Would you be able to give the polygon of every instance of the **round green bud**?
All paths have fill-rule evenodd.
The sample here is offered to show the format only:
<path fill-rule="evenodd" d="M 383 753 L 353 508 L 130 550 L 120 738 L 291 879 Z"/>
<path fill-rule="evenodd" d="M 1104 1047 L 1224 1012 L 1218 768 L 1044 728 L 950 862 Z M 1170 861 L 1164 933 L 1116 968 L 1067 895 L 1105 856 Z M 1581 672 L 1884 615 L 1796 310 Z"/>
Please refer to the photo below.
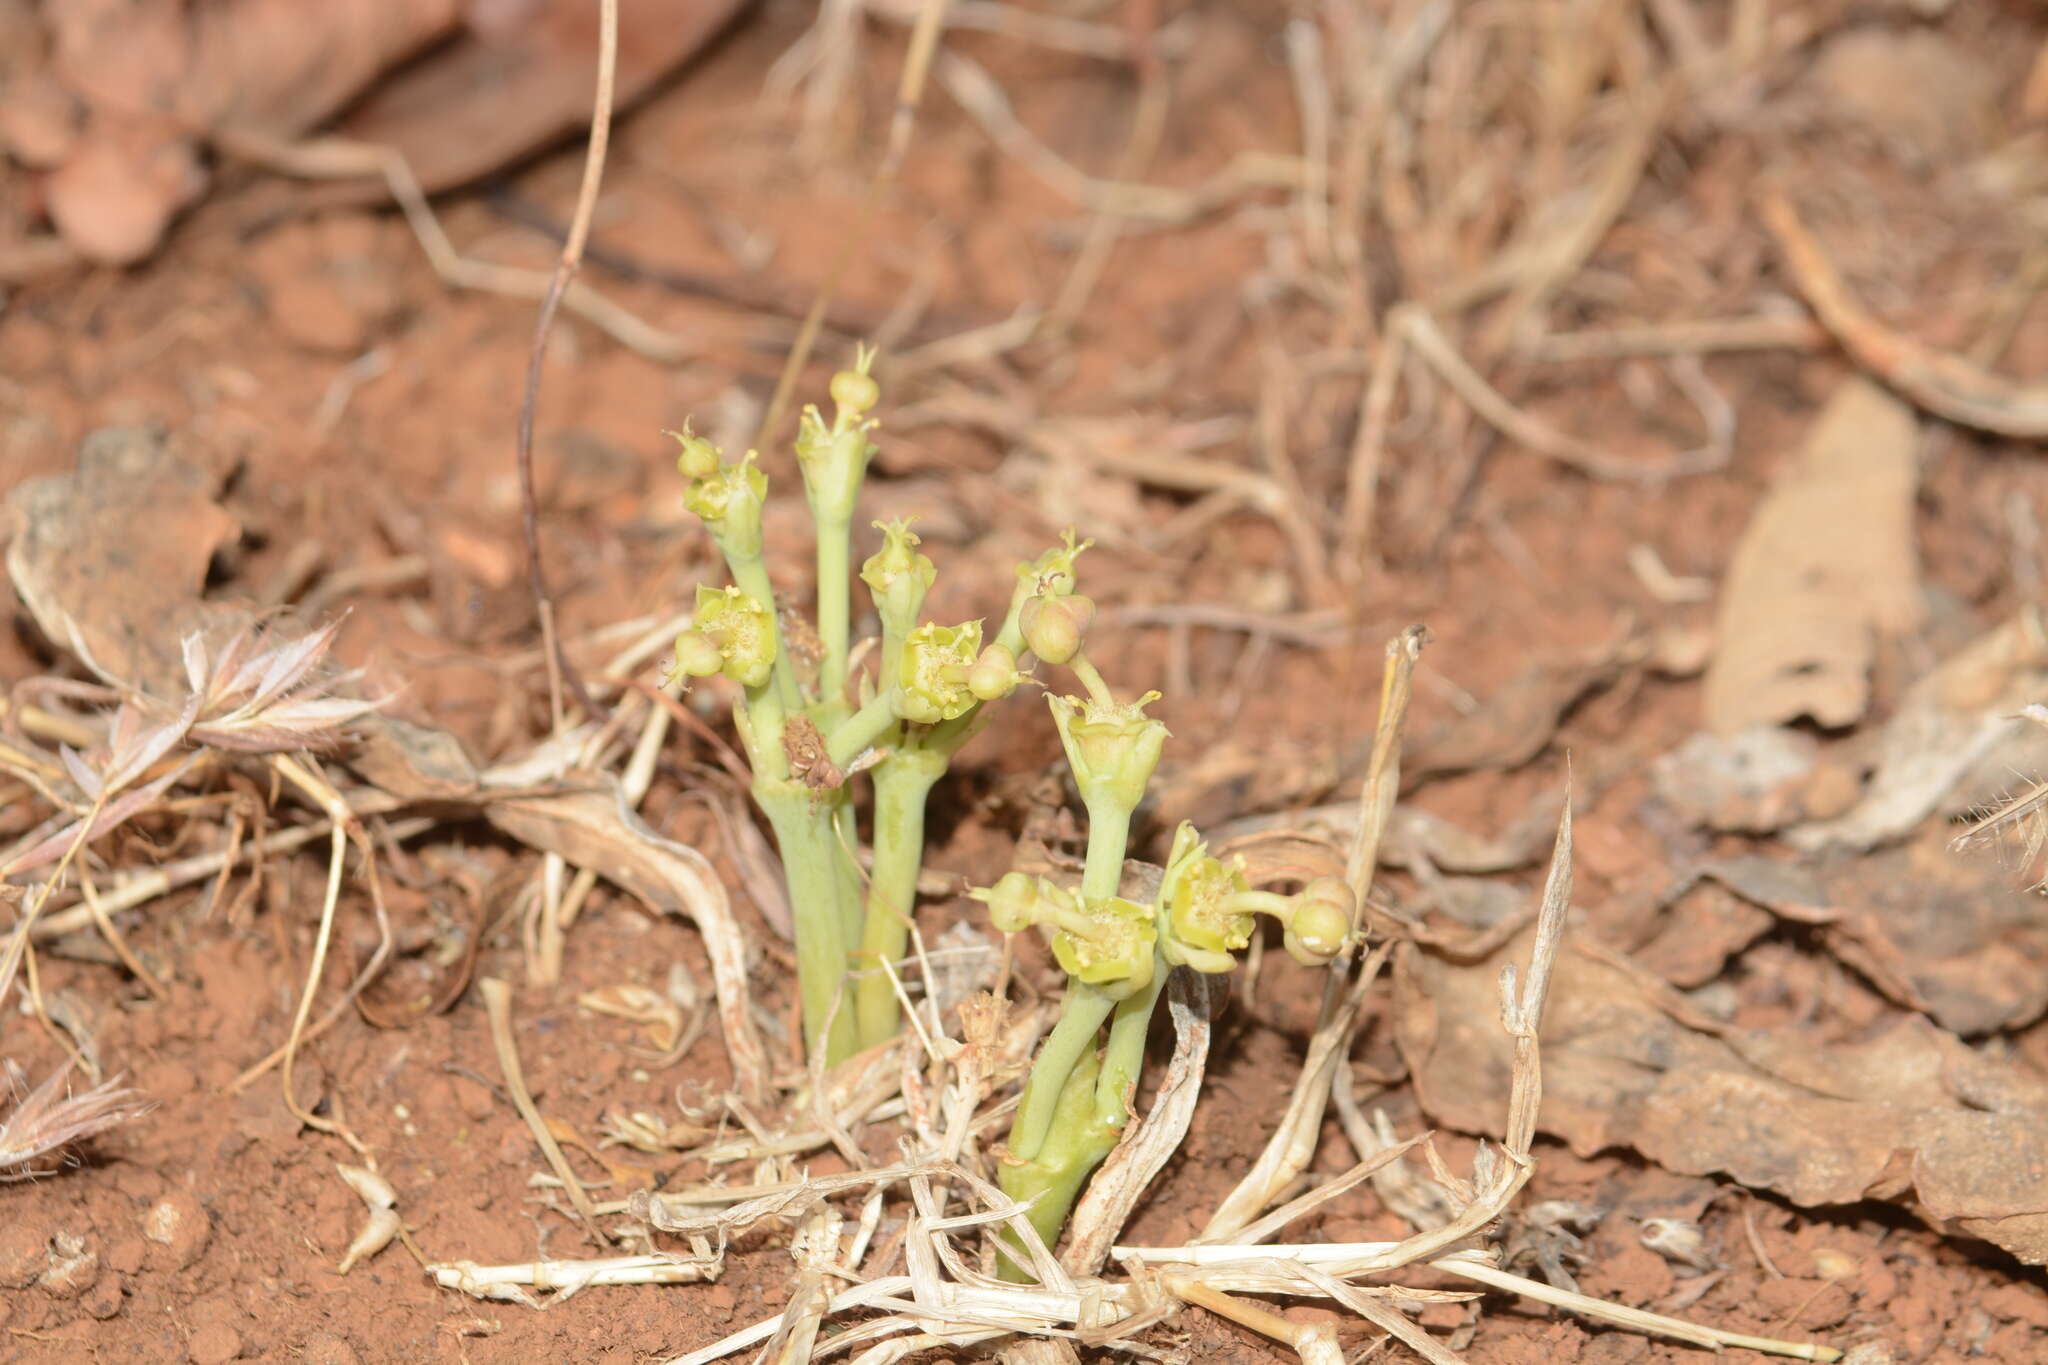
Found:
<path fill-rule="evenodd" d="M 998 931 L 1008 934 L 1020 933 L 1039 920 L 1040 894 L 1036 881 L 1026 873 L 1013 871 L 998 880 L 993 887 L 975 889 L 969 893 L 972 898 L 983 901 L 989 909 L 991 923 Z"/>
<path fill-rule="evenodd" d="M 679 472 L 685 477 L 694 480 L 709 478 L 717 473 L 721 463 L 719 451 L 712 443 L 691 433 L 687 428 L 681 433 L 668 433 L 676 439 L 680 448 L 677 463 Z"/>
<path fill-rule="evenodd" d="M 830 395 L 839 412 L 840 420 L 856 420 L 877 406 L 880 396 L 879 384 L 871 376 L 861 370 L 841 370 L 832 377 L 829 388 Z"/>
<path fill-rule="evenodd" d="M 1095 613 L 1095 605 L 1091 599 L 1078 595 L 1035 597 L 1026 603 L 1019 616 L 1019 623 L 1030 651 L 1046 662 L 1058 665 L 1068 663 L 1079 652 Z"/>
<path fill-rule="evenodd" d="M 1348 886 L 1341 879 L 1325 877 L 1311 882 L 1297 898 L 1297 907 L 1284 935 L 1284 945 L 1290 954 L 1305 965 L 1323 965 L 1341 953 L 1351 930 L 1355 900 Z"/>
<path fill-rule="evenodd" d="M 675 661 L 678 672 L 689 677 L 706 677 L 721 672 L 724 667 L 724 658 L 718 646 L 695 629 L 680 632 L 675 643 Z"/>
<path fill-rule="evenodd" d="M 1015 691 L 1021 680 L 1015 654 L 1000 643 L 992 643 L 984 649 L 968 673 L 967 684 L 969 691 L 978 699 L 985 702 L 1006 697 Z"/>

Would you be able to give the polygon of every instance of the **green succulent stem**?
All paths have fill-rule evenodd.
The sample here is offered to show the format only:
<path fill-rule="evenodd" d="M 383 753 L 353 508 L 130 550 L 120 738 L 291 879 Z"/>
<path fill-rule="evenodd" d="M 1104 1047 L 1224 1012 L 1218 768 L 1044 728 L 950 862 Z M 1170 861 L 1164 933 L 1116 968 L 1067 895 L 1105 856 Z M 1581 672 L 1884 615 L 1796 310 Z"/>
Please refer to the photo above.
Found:
<path fill-rule="evenodd" d="M 1114 1149 L 1131 1115 L 1126 1098 L 1134 1091 L 1142 1065 L 1145 1040 L 1168 971 L 1161 962 L 1147 987 L 1121 1001 L 1112 1001 L 1098 988 L 1072 981 L 1060 1019 L 1040 1052 L 1011 1133 L 1011 1160 L 998 1172 L 1001 1189 L 1020 1202 L 1035 1199 L 1028 1218 L 1048 1247 L 1054 1246 L 1085 1181 Z M 1019 1258 L 1005 1256 L 1000 1270 L 1010 1279 L 1024 1279 Z M 1094 1043 L 1103 1020 L 1110 1022 L 1108 1043 L 1098 1059 Z"/>
<path fill-rule="evenodd" d="M 851 523 L 850 510 L 848 516 L 834 516 L 820 511 L 816 518 L 817 542 L 817 628 L 823 651 L 818 680 L 820 698 L 838 698 L 845 687 L 849 659 Z"/>
<path fill-rule="evenodd" d="M 1170 970 L 1163 960 L 1157 960 L 1148 986 L 1116 1003 L 1096 1087 L 1095 1110 L 1099 1120 L 1120 1132 L 1131 1112 L 1126 1098 L 1134 1092 L 1143 1065 L 1145 1044 L 1154 1011 Z"/>
<path fill-rule="evenodd" d="M 950 754 L 915 744 L 903 744 L 874 769 L 873 860 L 860 939 L 859 963 L 865 970 L 855 986 L 855 1013 L 861 1045 L 870 1047 L 896 1035 L 901 1023 L 900 1001 L 883 964 L 901 960 L 908 948 L 918 875 L 921 870 L 928 795 L 945 771 Z"/>
<path fill-rule="evenodd" d="M 766 686 L 745 688 L 746 704 L 738 710 L 735 717 L 756 783 L 786 779 L 788 772 L 788 762 L 783 740 L 787 717 L 782 698 L 772 679 Z"/>
<path fill-rule="evenodd" d="M 831 730 L 827 740 L 828 754 L 834 765 L 843 769 L 862 753 L 876 744 L 898 722 L 892 692 L 882 691 Z"/>
<path fill-rule="evenodd" d="M 1081 892 L 1083 902 L 1106 899 L 1117 895 L 1120 888 L 1133 809 L 1119 803 L 1100 800 L 1088 804 L 1088 840 Z"/>
<path fill-rule="evenodd" d="M 1048 1138 L 1035 1158 L 1003 1165 L 997 1179 L 1004 1192 L 1020 1202 L 1031 1202 L 1028 1219 L 1049 1249 L 1054 1245 L 1085 1180 L 1115 1147 L 1120 1132 L 1102 1123 L 1093 1110 L 1098 1065 L 1091 1049 L 1067 1077 L 1055 1096 L 1055 1115 Z M 1021 1253 L 999 1257 L 999 1273 L 1014 1281 L 1027 1280 Z"/>
<path fill-rule="evenodd" d="M 1062 1116 L 1062 1099 L 1072 1075 L 1085 1066 L 1092 1084 L 1082 1114 L 1091 1119 L 1094 1113 L 1092 1082 L 1096 1067 L 1095 1052 L 1098 1030 L 1114 1011 L 1117 1002 L 1101 988 L 1070 979 L 1059 1019 L 1041 1047 L 1023 1093 L 1008 1141 L 1012 1155 L 1028 1163 L 1038 1159 Z"/>
<path fill-rule="evenodd" d="M 837 816 L 844 803 L 820 802 L 810 788 L 789 779 L 757 779 L 752 792 L 774 831 L 782 857 L 795 925 L 800 999 L 807 1055 L 823 1055 L 827 1067 L 852 1055 L 859 1048 L 854 1000 L 840 997 L 849 966 L 847 926 L 857 919 L 858 884 L 840 841 Z"/>
<path fill-rule="evenodd" d="M 772 617 L 775 612 L 775 594 L 763 560 L 759 555 L 743 556 L 727 552 L 727 563 L 735 584 L 742 591 L 767 607 Z M 777 624 L 777 645 L 770 679 L 784 712 L 792 714 L 801 708 L 803 700 L 787 648 Z M 778 726 L 776 740 L 778 748 L 780 743 L 780 730 Z"/>
<path fill-rule="evenodd" d="M 1246 890 L 1233 893 L 1224 904 L 1230 912 L 1245 914 L 1267 914 L 1284 924 L 1292 919 L 1298 904 L 1296 898 L 1268 891 Z"/>
<path fill-rule="evenodd" d="M 1098 669 L 1094 666 L 1085 653 L 1078 653 L 1068 662 L 1067 667 L 1074 672 L 1088 692 L 1091 700 L 1101 706 L 1113 706 L 1115 702 L 1113 695 Z"/>

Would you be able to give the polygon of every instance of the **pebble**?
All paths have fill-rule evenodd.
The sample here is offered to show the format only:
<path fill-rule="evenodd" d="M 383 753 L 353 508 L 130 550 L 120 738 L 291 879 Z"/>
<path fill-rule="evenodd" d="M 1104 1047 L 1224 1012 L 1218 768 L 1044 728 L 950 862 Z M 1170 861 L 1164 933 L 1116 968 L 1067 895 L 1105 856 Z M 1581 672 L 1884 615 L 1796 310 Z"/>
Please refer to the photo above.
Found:
<path fill-rule="evenodd" d="M 142 1228 L 144 1237 L 163 1249 L 150 1255 L 152 1262 L 159 1267 L 180 1270 L 190 1267 L 204 1253 L 211 1236 L 210 1218 L 206 1210 L 194 1196 L 186 1192 L 176 1192 L 157 1202 L 143 1215 Z"/>
<path fill-rule="evenodd" d="M 84 1236 L 61 1231 L 52 1236 L 46 1268 L 37 1281 L 38 1286 L 53 1299 L 67 1300 L 77 1298 L 93 1288 L 100 1276 L 100 1260 L 97 1251 Z"/>
<path fill-rule="evenodd" d="M 189 1342 L 188 1351 L 194 1365 L 225 1365 L 239 1356 L 242 1348 L 241 1336 L 235 1328 L 224 1322 L 213 1322 L 194 1330 Z"/>
<path fill-rule="evenodd" d="M 332 1333 L 320 1332 L 307 1337 L 300 1348 L 299 1355 L 301 1365 L 361 1365 L 360 1356 L 346 1339 Z"/>

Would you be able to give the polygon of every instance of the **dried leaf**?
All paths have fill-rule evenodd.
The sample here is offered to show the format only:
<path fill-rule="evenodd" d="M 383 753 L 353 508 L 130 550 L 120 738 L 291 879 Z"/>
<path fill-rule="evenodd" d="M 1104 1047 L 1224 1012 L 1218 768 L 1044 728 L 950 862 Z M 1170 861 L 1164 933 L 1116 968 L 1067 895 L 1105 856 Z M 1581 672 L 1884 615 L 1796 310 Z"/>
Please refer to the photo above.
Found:
<path fill-rule="evenodd" d="M 1584 1155 L 1621 1144 L 1682 1175 L 1721 1173 L 1810 1207 L 1913 1195 L 1928 1216 L 1999 1245 L 2030 1264 L 2048 1263 L 2048 1086 L 2014 1065 L 1979 1054 L 1922 1019 L 1908 1015 L 1862 1041 L 1823 1041 L 1805 1030 L 1746 1031 L 1724 1028 L 1701 1016 L 1621 954 L 1581 944 L 1560 955 L 1543 1032 L 1544 1127 Z M 1495 976 L 1527 946 L 1519 940 L 1478 963 L 1455 961 L 1424 951 L 1405 955 L 1396 976 L 1398 1036 L 1426 1113 L 1449 1126 L 1480 1133 L 1496 1131 L 1508 1090 L 1513 1051 L 1492 1017 Z"/>
<path fill-rule="evenodd" d="M 2011 620 L 1971 642 L 1911 686 L 1878 741 L 1875 770 L 1860 802 L 1839 818 L 1795 827 L 1785 835 L 1795 846 L 1812 850 L 1836 844 L 1863 849 L 1903 836 L 1934 811 L 1980 763 L 2010 751 L 2020 743 L 2028 724 L 2020 713 L 2048 693 L 2048 625 L 2039 608 L 2030 606 Z"/>
<path fill-rule="evenodd" d="M 73 473 L 30 480 L 15 489 L 8 502 L 13 534 L 6 561 L 11 579 L 42 631 L 110 684 L 161 697 L 184 676 L 184 638 L 206 631 L 219 612 L 201 601 L 208 565 L 215 551 L 236 533 L 236 524 L 214 501 L 215 483 L 159 433 L 112 427 L 86 437 Z"/>
<path fill-rule="evenodd" d="M 1703 681 L 1706 728 L 1722 735 L 1806 716 L 1830 726 L 1850 725 L 1865 714 L 1876 633 L 1901 634 L 1917 629 L 1923 616 L 1913 532 L 1917 429 L 1911 408 L 1866 379 L 1851 379 L 1839 388 L 1754 514 L 1737 546 L 1722 585 L 1715 650 Z"/>

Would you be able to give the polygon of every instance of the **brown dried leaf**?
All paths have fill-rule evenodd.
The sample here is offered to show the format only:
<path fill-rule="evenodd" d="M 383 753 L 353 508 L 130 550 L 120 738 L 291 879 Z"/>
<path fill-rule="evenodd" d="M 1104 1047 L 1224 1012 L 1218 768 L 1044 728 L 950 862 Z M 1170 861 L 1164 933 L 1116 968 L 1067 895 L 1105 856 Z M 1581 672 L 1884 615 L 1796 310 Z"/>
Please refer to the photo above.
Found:
<path fill-rule="evenodd" d="M 2048 623 L 2038 607 L 2029 606 L 2009 621 L 1969 643 L 1912 685 L 1878 739 L 1875 770 L 1860 801 L 1839 818 L 1793 827 L 1785 837 L 1797 847 L 1816 849 L 1838 844 L 1864 850 L 1908 833 L 1987 760 L 2003 766 L 2031 729 L 2021 714 L 2026 706 L 2048 697 Z"/>
<path fill-rule="evenodd" d="M 1865 713 L 1876 633 L 1901 634 L 1917 629 L 1923 617 L 1913 533 L 1917 429 L 1911 408 L 1866 379 L 1851 379 L 1838 389 L 1755 512 L 1735 551 L 1722 585 L 1715 651 L 1703 680 L 1706 727 L 1719 735 L 1808 715 L 1829 727 L 1852 724 Z"/>
<path fill-rule="evenodd" d="M 109 427 L 86 437 L 74 472 L 27 481 L 15 489 L 8 502 L 13 537 L 7 553 L 7 571 L 41 630 L 106 682 L 159 697 L 174 695 L 184 680 L 183 639 L 206 632 L 220 612 L 200 601 L 211 556 L 237 531 L 236 523 L 214 502 L 215 482 L 158 432 Z"/>
<path fill-rule="evenodd" d="M 1698 1014 L 1624 955 L 1581 944 L 1560 955 L 1543 1030 L 1544 1127 L 1582 1155 L 1623 1144 L 1680 1175 L 1724 1173 L 1751 1187 L 1771 1189 L 1806 1207 L 1912 1195 L 1926 1214 L 1957 1231 L 1992 1241 L 2030 1264 L 2048 1263 L 2048 1085 L 1911 1015 L 1860 1041 L 1823 1041 L 1802 1030 L 1729 1030 Z M 1479 962 L 1454 961 L 1419 949 L 1403 953 L 1396 976 L 1398 1035 L 1425 1111 L 1445 1125 L 1480 1133 L 1497 1131 L 1508 1090 L 1513 1050 L 1498 1028 L 1494 998 L 1499 970 L 1527 949 L 1520 939 Z"/>

